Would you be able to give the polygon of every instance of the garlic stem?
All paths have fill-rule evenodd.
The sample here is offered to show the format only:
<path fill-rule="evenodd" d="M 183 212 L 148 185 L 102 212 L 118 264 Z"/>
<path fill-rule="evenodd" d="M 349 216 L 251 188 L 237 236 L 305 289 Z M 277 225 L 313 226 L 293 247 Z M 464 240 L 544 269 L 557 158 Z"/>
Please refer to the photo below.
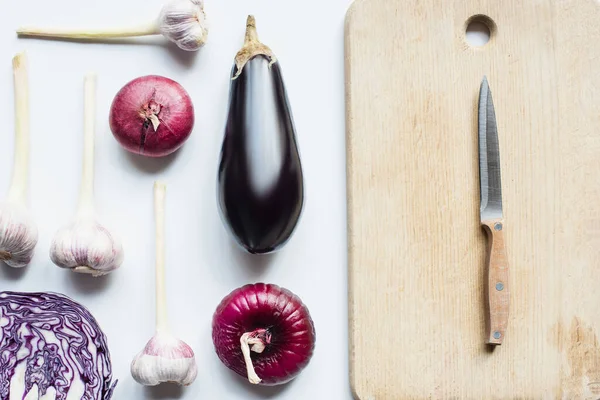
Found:
<path fill-rule="evenodd" d="M 246 332 L 240 337 L 241 348 L 246 366 L 248 378 L 249 382 L 253 384 L 257 384 L 261 382 L 261 380 L 255 372 L 250 353 L 251 350 L 257 353 L 262 353 L 266 347 L 264 342 L 262 339 L 252 336 L 255 332 Z"/>
<path fill-rule="evenodd" d="M 9 252 L 0 250 L 0 261 L 4 261 L 12 259 L 11 258 L 11 254 Z"/>
<path fill-rule="evenodd" d="M 96 91 L 96 75 L 92 73 L 88 73 L 84 79 L 84 137 L 83 166 L 80 187 L 79 200 L 77 214 L 79 218 L 89 216 L 93 213 L 94 203 L 93 205 L 94 182 L 94 149 L 95 127 Z"/>
<path fill-rule="evenodd" d="M 88 28 L 75 29 L 53 28 L 23 27 L 17 30 L 17 34 L 21 36 L 73 39 L 93 39 L 116 38 L 146 36 L 160 34 L 160 27 L 158 21 L 152 21 L 152 22 L 130 27 L 88 29 Z"/>
<path fill-rule="evenodd" d="M 156 181 L 154 185 L 155 211 L 155 217 L 156 231 L 155 235 L 156 257 L 156 331 L 159 333 L 167 333 L 168 329 L 166 303 L 165 272 L 165 207 L 166 185 L 160 181 Z"/>
<path fill-rule="evenodd" d="M 15 107 L 15 130 L 14 159 L 12 179 L 8 194 L 9 201 L 25 203 L 27 194 L 27 181 L 29 169 L 30 134 L 29 117 L 29 89 L 28 78 L 27 57 L 26 53 L 22 52 L 13 57 L 13 71 L 14 85 Z"/>

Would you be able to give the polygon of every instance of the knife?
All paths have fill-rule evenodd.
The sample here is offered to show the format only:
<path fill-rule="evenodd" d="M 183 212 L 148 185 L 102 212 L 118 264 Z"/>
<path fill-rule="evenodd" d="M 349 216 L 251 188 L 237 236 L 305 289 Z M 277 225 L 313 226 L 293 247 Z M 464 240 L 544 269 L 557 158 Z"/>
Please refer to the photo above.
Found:
<path fill-rule="evenodd" d="M 485 75 L 480 87 L 478 132 L 479 150 L 480 184 L 480 212 L 481 224 L 487 235 L 488 246 L 487 255 L 486 312 L 486 343 L 492 345 L 501 345 L 504 339 L 508 323 L 509 309 L 509 267 L 505 247 L 501 181 L 499 144 L 496 118 L 492 96 L 487 79 Z"/>

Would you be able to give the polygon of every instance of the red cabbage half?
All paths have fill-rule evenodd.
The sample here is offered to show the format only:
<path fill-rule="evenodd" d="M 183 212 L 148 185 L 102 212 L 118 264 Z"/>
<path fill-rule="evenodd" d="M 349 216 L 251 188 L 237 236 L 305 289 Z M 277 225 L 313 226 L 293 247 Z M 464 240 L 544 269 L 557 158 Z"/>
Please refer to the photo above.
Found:
<path fill-rule="evenodd" d="M 109 351 L 107 347 L 106 339 L 97 322 L 88 310 L 64 295 L 52 293 L 32 293 L 0 292 L 0 400 L 37 398 L 45 395 L 55 400 L 109 400 L 118 381 L 112 382 L 112 370 Z"/>

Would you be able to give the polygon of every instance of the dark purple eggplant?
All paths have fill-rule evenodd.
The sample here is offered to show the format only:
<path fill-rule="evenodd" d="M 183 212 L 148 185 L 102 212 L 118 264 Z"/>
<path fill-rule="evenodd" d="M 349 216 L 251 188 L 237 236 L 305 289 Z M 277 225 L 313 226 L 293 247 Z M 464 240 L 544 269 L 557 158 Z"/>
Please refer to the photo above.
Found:
<path fill-rule="evenodd" d="M 220 157 L 218 176 L 218 192 L 221 217 L 235 241 L 251 254 L 269 253 L 280 249 L 291 237 L 300 218 L 304 201 L 303 174 L 292 113 L 279 63 L 272 51 L 258 40 L 254 16 L 248 16 L 245 44 L 237 54 L 231 74 L 228 115 Z"/>

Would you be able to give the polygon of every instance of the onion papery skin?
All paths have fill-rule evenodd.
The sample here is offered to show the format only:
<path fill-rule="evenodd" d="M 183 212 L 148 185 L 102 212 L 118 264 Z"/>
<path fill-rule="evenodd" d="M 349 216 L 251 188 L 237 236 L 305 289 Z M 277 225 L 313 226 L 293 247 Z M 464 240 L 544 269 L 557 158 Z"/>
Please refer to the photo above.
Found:
<path fill-rule="evenodd" d="M 194 106 L 188 93 L 179 83 L 166 77 L 155 75 L 147 75 L 132 80 L 119 90 L 111 105 L 109 119 L 110 129 L 118 143 L 128 151 L 135 154 L 151 157 L 162 157 L 170 154 L 182 147 L 192 133 L 195 121 Z M 160 122 L 156 130 L 148 116 L 154 113 Z"/>
<path fill-rule="evenodd" d="M 77 400 L 110 400 L 117 382 L 112 382 L 112 366 L 106 338 L 96 320 L 88 310 L 64 295 L 49 292 L 37 293 L 0 292 L 0 400 L 22 399 L 37 385 L 38 396 L 42 396 L 52 389 L 56 394 L 56 400 L 69 400 L 75 398 L 71 390 L 84 392 Z M 10 392 L 18 388 L 16 393 Z"/>
<path fill-rule="evenodd" d="M 218 357 L 224 365 L 242 377 L 247 378 L 247 371 L 240 345 L 240 339 L 244 333 L 266 328 L 271 339 L 262 353 L 251 352 L 254 369 L 261 380 L 260 385 L 273 386 L 288 383 L 300 374 L 309 363 L 314 353 L 316 338 L 315 326 L 308 309 L 297 295 L 286 289 L 273 284 L 258 283 L 246 285 L 234 290 L 221 301 L 213 315 L 212 330 L 213 344 Z"/>

